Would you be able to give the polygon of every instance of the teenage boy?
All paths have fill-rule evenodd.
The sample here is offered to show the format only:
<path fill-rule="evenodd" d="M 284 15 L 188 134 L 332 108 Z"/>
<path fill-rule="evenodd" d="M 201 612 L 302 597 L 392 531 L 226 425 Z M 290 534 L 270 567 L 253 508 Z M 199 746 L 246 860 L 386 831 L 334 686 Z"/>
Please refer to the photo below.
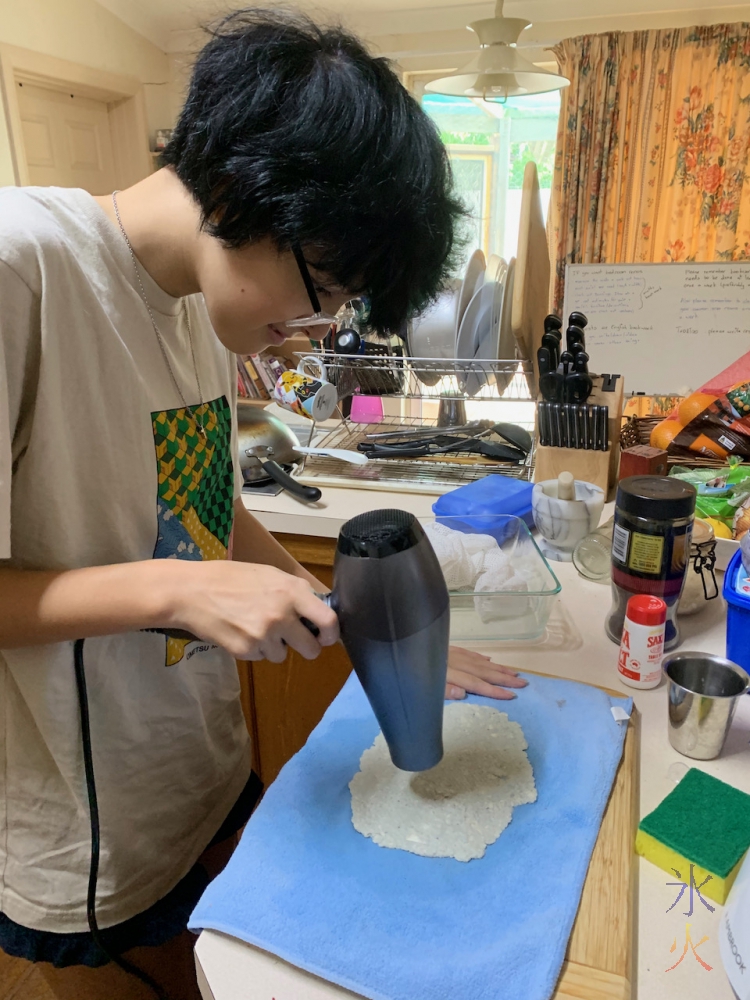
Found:
<path fill-rule="evenodd" d="M 286 322 L 335 312 L 349 297 L 367 292 L 376 329 L 393 330 L 434 296 L 448 273 L 459 206 L 453 198 L 447 158 L 435 129 L 383 60 L 372 58 L 357 40 L 339 29 L 322 29 L 300 15 L 246 9 L 223 22 L 197 60 L 187 100 L 159 171 L 127 190 L 97 199 L 80 190 L 32 188 L 0 191 L 0 795 L 0 948 L 38 963 L 53 993 L 59 998 L 142 997 L 150 992 L 110 962 L 89 933 L 86 906 L 91 844 L 74 665 L 74 641 L 82 638 L 101 829 L 101 853 L 96 912 L 108 951 L 125 955 L 159 981 L 172 997 L 198 997 L 186 919 L 208 879 L 224 862 L 258 795 L 239 698 L 235 658 L 283 661 L 289 646 L 311 660 L 338 638 L 336 617 L 313 593 L 321 588 L 250 515 L 241 503 L 233 421 L 236 374 L 232 351 L 248 353 L 281 343 L 293 332 Z M 503 697 L 523 682 L 483 657 L 453 650 L 448 694 L 458 698 L 467 690 Z M 156 628 L 190 632 L 200 641 L 170 636 Z M 300 622 L 303 616 L 318 627 L 317 637 Z"/>

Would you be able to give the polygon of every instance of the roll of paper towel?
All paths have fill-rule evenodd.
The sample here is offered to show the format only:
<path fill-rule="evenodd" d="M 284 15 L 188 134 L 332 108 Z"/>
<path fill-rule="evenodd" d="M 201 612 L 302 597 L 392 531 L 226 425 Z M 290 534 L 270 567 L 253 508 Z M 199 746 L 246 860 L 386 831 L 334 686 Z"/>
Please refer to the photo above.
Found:
<path fill-rule="evenodd" d="M 726 906 L 720 920 L 719 941 L 722 960 L 731 985 L 739 1000 L 750 1000 L 750 852 L 748 852 L 728 897 Z"/>

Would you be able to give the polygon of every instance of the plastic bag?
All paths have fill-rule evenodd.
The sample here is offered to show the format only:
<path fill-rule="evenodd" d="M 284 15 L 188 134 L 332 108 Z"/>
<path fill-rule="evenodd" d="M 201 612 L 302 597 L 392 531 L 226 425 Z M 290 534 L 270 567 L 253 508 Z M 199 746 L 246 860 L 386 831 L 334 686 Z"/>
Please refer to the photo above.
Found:
<path fill-rule="evenodd" d="M 748 352 L 680 403 L 665 420 L 656 425 L 651 435 L 651 446 L 668 450 L 673 455 L 685 451 L 714 457 L 722 461 L 731 455 L 750 458 L 750 352 Z"/>
<path fill-rule="evenodd" d="M 687 397 L 667 419 L 656 425 L 651 435 L 652 447 L 665 448 L 672 454 L 684 449 L 723 460 L 732 455 L 746 458 L 750 457 L 750 380 L 735 385 L 718 395 L 709 393 L 702 390 Z"/>
<path fill-rule="evenodd" d="M 690 469 L 674 465 L 669 475 L 694 485 L 697 491 L 696 508 L 696 516 L 723 523 L 734 538 L 742 538 L 750 526 L 750 467 L 740 464 L 740 459 L 736 457 L 729 460 L 727 467 L 711 469 Z"/>

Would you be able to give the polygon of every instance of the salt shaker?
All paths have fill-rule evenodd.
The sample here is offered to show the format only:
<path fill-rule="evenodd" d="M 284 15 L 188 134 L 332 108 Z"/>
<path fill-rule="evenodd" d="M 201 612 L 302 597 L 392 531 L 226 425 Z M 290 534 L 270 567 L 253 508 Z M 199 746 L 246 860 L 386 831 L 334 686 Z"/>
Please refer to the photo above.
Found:
<path fill-rule="evenodd" d="M 661 679 L 661 663 L 664 653 L 665 626 L 667 615 L 667 604 L 660 598 L 649 595 L 632 596 L 628 601 L 622 633 L 618 665 L 620 680 L 625 684 L 640 689 L 646 689 L 658 686 Z"/>

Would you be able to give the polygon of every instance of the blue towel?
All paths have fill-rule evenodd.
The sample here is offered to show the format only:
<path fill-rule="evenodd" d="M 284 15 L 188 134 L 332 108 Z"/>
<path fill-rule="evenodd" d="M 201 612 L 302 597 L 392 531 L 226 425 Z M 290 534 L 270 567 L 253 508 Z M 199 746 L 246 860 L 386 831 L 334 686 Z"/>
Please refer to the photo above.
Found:
<path fill-rule="evenodd" d="M 626 724 L 617 724 L 610 710 L 616 704 L 629 711 L 633 700 L 611 698 L 596 688 L 568 681 L 532 676 L 516 700 L 501 703 L 471 696 L 469 702 L 496 707 L 523 726 L 538 793 L 537 803 L 516 807 L 510 825 L 480 859 L 468 862 L 420 857 L 403 851 L 380 848 L 352 828 L 349 783 L 358 768 L 360 757 L 379 729 L 358 680 L 353 674 L 301 751 L 283 769 L 252 818 L 228 867 L 207 889 L 191 918 L 191 929 L 211 928 L 250 942 L 299 967 L 374 1000 L 547 1000 L 557 980 L 604 810 L 622 751 Z"/>

